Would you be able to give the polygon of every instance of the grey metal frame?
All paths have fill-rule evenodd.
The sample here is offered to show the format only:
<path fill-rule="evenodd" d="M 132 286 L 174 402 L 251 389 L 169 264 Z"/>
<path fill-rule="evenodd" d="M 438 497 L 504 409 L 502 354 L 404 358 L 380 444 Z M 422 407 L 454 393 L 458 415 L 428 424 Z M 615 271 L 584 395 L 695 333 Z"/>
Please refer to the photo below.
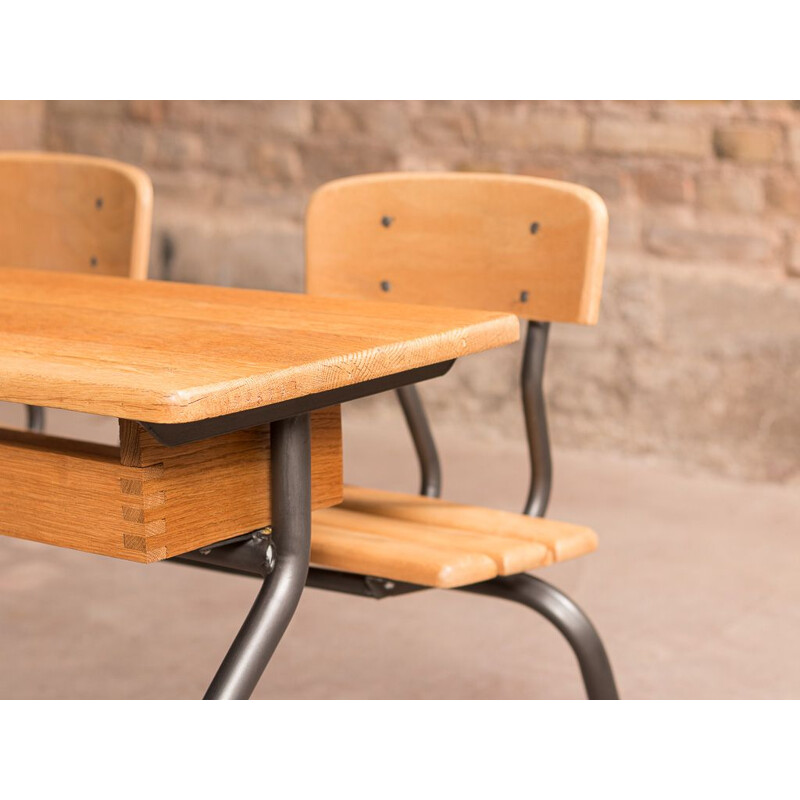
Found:
<path fill-rule="evenodd" d="M 520 603 L 539 613 L 554 625 L 568 642 L 578 661 L 587 696 L 591 700 L 614 700 L 619 699 L 612 668 L 601 638 L 585 612 L 567 596 L 555 587 L 540 579 L 525 573 L 515 575 L 499 577 L 487 582 L 458 587 L 462 591 L 494 597 Z"/>
<path fill-rule="evenodd" d="M 253 607 L 205 697 L 249 697 L 293 614 L 302 588 L 299 584 L 301 574 L 308 587 L 379 599 L 431 589 L 427 587 L 369 576 L 307 566 L 310 535 L 310 496 L 308 466 L 297 461 L 299 449 L 307 453 L 308 441 L 301 448 L 294 433 L 280 434 L 289 421 L 272 422 L 275 448 L 272 453 L 274 537 L 260 531 L 171 559 L 178 562 L 234 573 L 261 577 L 264 583 Z M 462 591 L 521 603 L 544 616 L 561 632 L 577 657 L 588 699 L 619 699 L 613 673 L 603 642 L 586 614 L 568 596 L 546 582 L 525 573 L 457 588 Z M 523 513 L 533 516 L 545 516 L 552 482 L 552 463 L 543 390 L 544 365 L 550 324 L 533 322 L 527 326 L 521 381 L 531 472 L 529 492 Z M 396 389 L 420 462 L 422 495 L 438 497 L 441 489 L 441 468 L 435 443 L 416 385 L 409 384 Z M 423 375 L 405 375 L 405 379 L 423 379 Z M 279 579 L 285 589 L 272 588 Z M 290 542 L 295 550 L 284 552 Z M 287 557 L 293 562 L 288 565 L 281 562 Z M 274 546 L 280 551 L 276 562 Z"/>
<path fill-rule="evenodd" d="M 516 601 L 538 612 L 555 625 L 568 641 L 578 660 L 589 699 L 617 699 L 618 695 L 609 659 L 598 633 L 584 612 L 568 597 L 550 584 L 525 573 L 458 588 L 464 591 Z M 522 514 L 543 518 L 548 506 L 552 484 L 552 459 L 543 386 L 543 381 L 550 323 L 531 321 L 527 325 L 521 375 L 521 387 L 530 463 L 530 481 L 528 495 Z M 421 399 L 414 387 L 406 387 L 400 399 L 416 450 L 422 477 L 422 494 L 439 497 L 441 488 L 441 473 L 438 454 Z"/>
<path fill-rule="evenodd" d="M 311 531 L 310 417 L 306 413 L 271 423 L 271 474 L 272 536 L 258 532 L 215 547 L 205 548 L 175 559 L 184 562 L 260 576 L 263 582 L 251 609 L 205 694 L 204 699 L 249 699 L 294 614 L 305 584 L 309 566 Z"/>
<path fill-rule="evenodd" d="M 578 661 L 587 696 L 591 700 L 608 700 L 619 699 L 612 669 L 601 638 L 585 613 L 568 597 L 555 587 L 533 576 L 524 573 L 460 587 L 456 590 L 520 603 L 539 613 L 552 623 L 568 642 Z M 256 533 L 251 537 L 242 537 L 214 548 L 187 554 L 171 560 L 237 574 L 263 577 L 270 546 L 269 538 Z M 428 587 L 369 576 L 311 567 L 306 578 L 307 587 L 377 599 L 433 590 Z M 236 667 L 239 661 L 252 665 L 246 694 L 212 693 L 213 683 L 205 698 L 248 697 L 275 646 L 277 640 L 266 654 L 253 642 L 248 651 L 243 647 L 235 652 L 236 642 L 226 658 Z M 251 617 L 259 604 L 257 599 Z"/>
<path fill-rule="evenodd" d="M 357 383 L 264 406 L 198 421 L 182 423 L 138 423 L 163 445 L 172 446 L 193 442 L 268 423 L 397 388 L 407 384 L 431 379 L 446 374 L 453 365 L 454 360 L 448 360 Z"/>
<path fill-rule="evenodd" d="M 543 380 L 549 333 L 549 323 L 532 321 L 527 324 L 521 374 L 522 400 L 526 429 L 530 463 L 530 482 L 527 500 L 522 513 L 531 516 L 544 517 L 549 501 L 552 483 L 552 461 L 545 399 L 543 389 Z M 421 472 L 421 484 L 420 495 L 438 498 L 441 494 L 441 471 L 439 455 L 422 401 L 415 385 L 407 385 L 396 390 L 415 448 Z"/>
<path fill-rule="evenodd" d="M 27 429 L 32 432 L 40 433 L 44 431 L 45 421 L 45 408 L 37 406 L 26 405 L 27 419 Z"/>
<path fill-rule="evenodd" d="M 530 487 L 523 513 L 530 516 L 541 517 L 545 515 L 549 501 L 552 483 L 552 461 L 546 407 L 543 389 L 543 380 L 549 332 L 549 323 L 532 322 L 527 327 L 521 377 L 522 398 L 530 460 Z"/>
<path fill-rule="evenodd" d="M 416 449 L 420 465 L 421 475 L 421 483 L 420 494 L 429 497 L 441 497 L 441 468 L 437 450 L 421 399 L 415 385 L 407 385 L 397 389 L 397 394 Z"/>
<path fill-rule="evenodd" d="M 452 360 L 408 370 L 392 375 L 255 409 L 189 423 L 161 424 L 139 423 L 164 445 L 175 446 L 266 423 L 270 423 L 272 526 L 269 533 L 257 530 L 171 559 L 180 563 L 262 577 L 262 586 L 244 622 L 206 693 L 205 699 L 246 699 L 251 695 L 296 610 L 309 570 L 311 529 L 310 412 L 322 408 L 442 375 L 452 367 Z"/>

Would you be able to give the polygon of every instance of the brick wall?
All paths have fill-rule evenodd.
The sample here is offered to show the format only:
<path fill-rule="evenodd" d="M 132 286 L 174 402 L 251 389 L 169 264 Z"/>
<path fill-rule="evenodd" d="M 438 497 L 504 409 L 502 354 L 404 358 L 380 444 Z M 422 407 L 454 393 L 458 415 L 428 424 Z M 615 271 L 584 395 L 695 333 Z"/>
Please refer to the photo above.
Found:
<path fill-rule="evenodd" d="M 370 171 L 437 169 L 510 172 L 574 180 L 596 189 L 609 205 L 611 225 L 607 279 L 600 325 L 594 329 L 556 327 L 548 370 L 548 388 L 555 444 L 660 455 L 723 473 L 775 481 L 800 481 L 800 105 L 796 102 L 208 102 L 115 101 L 0 104 L 0 148 L 33 147 L 106 155 L 141 165 L 153 176 L 156 192 L 156 223 L 151 273 L 165 274 L 164 242 L 174 243 L 169 273 L 173 279 L 285 289 L 302 287 L 302 216 L 310 191 L 328 179 Z M 425 387 L 438 421 L 470 422 L 485 436 L 522 436 L 519 409 L 507 390 L 518 369 L 519 351 L 510 349 L 464 361 L 440 385 Z M 371 403 L 372 413 L 393 413 L 380 403 Z"/>

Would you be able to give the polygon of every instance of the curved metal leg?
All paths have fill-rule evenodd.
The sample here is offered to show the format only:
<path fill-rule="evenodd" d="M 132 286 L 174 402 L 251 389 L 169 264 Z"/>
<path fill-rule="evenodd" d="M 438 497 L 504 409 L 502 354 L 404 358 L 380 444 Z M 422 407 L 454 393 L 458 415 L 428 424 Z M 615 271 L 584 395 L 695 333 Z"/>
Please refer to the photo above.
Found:
<path fill-rule="evenodd" d="M 415 384 L 398 387 L 397 393 L 417 454 L 421 472 L 421 485 L 420 494 L 429 497 L 441 497 L 441 469 L 437 449 L 421 399 Z"/>
<path fill-rule="evenodd" d="M 495 597 L 521 603 L 538 612 L 555 625 L 568 641 L 578 659 L 588 699 L 619 699 L 611 666 L 600 636 L 584 612 L 570 599 L 560 591 L 546 582 L 527 574 L 499 577 L 489 581 L 458 588 L 464 591 Z"/>
<path fill-rule="evenodd" d="M 308 413 L 271 424 L 271 486 L 272 524 L 276 553 L 276 568 L 267 576 L 246 619 L 208 689 L 204 699 L 245 699 L 249 698 L 293 616 L 304 587 L 309 565 L 311 525 L 310 450 L 310 431 Z"/>
<path fill-rule="evenodd" d="M 43 432 L 44 428 L 45 410 L 41 407 L 28 405 L 26 406 L 27 414 L 27 429 L 30 431 L 39 433 Z"/>

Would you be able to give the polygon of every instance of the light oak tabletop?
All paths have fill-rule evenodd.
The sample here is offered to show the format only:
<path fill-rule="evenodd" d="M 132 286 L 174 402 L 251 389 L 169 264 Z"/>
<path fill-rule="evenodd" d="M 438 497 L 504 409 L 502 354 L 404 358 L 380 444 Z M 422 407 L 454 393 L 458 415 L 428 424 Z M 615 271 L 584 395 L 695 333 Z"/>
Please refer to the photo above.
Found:
<path fill-rule="evenodd" d="M 0 399 L 156 423 L 191 422 L 268 405 L 399 373 L 512 343 L 519 338 L 519 321 L 511 314 L 324 297 L 68 273 L 0 268 Z"/>

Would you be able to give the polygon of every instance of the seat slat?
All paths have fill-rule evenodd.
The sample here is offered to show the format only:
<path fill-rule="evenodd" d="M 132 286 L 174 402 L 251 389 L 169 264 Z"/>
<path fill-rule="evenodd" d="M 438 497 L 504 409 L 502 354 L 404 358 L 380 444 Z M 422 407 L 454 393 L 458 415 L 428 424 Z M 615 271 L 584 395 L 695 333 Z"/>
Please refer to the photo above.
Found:
<path fill-rule="evenodd" d="M 494 560 L 499 575 L 515 574 L 550 563 L 551 559 L 548 548 L 537 542 L 491 535 L 486 532 L 474 532 L 426 525 L 348 510 L 340 507 L 333 507 L 314 513 L 314 521 L 327 526 L 381 536 L 399 541 L 431 546 L 449 551 L 482 553 Z"/>
<path fill-rule="evenodd" d="M 333 527 L 314 522 L 312 532 L 311 563 L 320 566 L 422 585 L 443 588 L 451 588 L 491 579 L 497 575 L 497 569 L 493 560 L 484 554 L 438 547 L 390 538 L 385 536 Z"/>
<path fill-rule="evenodd" d="M 597 546 L 597 536 L 590 528 L 552 520 L 532 517 L 501 510 L 459 504 L 433 498 L 346 485 L 341 509 L 380 517 L 411 522 L 422 525 L 485 533 L 487 537 L 496 536 L 541 543 L 548 548 L 553 561 L 558 562 L 581 556 L 594 551 Z"/>

